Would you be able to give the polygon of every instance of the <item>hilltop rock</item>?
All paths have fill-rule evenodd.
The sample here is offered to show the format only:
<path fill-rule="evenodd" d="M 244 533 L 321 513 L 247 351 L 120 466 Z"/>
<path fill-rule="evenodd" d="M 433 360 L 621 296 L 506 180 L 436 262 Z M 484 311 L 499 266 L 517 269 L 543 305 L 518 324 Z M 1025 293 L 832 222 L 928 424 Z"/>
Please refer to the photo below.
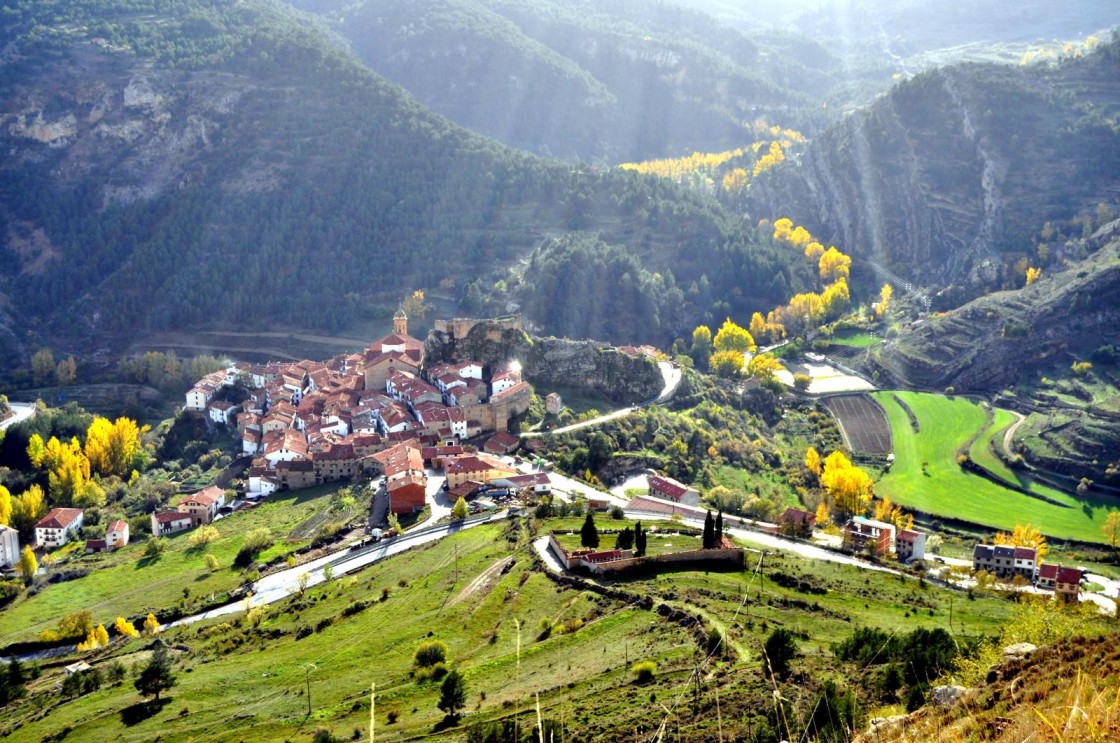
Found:
<path fill-rule="evenodd" d="M 428 335 L 425 345 L 426 358 L 433 363 L 444 361 L 452 362 L 471 359 L 491 364 L 512 360 L 521 361 L 523 378 L 535 385 L 544 388 L 559 386 L 574 387 L 595 391 L 616 402 L 635 403 L 655 397 L 662 389 L 664 382 L 656 362 L 642 354 L 630 355 L 603 342 L 531 337 L 523 331 L 518 317 L 496 320 L 457 320 L 438 324 Z"/>

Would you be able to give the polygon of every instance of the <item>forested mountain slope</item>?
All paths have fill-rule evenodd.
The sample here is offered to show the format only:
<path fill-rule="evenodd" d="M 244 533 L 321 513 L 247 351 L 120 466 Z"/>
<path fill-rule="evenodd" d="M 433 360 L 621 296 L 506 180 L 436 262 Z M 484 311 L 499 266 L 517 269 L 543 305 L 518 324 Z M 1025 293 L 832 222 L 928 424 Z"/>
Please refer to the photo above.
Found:
<path fill-rule="evenodd" d="M 0 35 L 0 238 L 0 310 L 5 331 L 0 346 L 7 358 L 26 357 L 35 343 L 58 341 L 79 352 L 111 349 L 156 330 L 186 327 L 301 327 L 338 330 L 395 305 L 407 291 L 451 279 L 458 292 L 480 276 L 493 275 L 540 244 L 543 236 L 585 230 L 641 259 L 648 271 L 664 271 L 685 286 L 708 274 L 716 297 L 734 287 L 759 287 L 735 298 L 745 311 L 782 301 L 787 282 L 798 283 L 792 255 L 753 247 L 754 235 L 707 200 L 661 180 L 617 171 L 597 172 L 530 157 L 463 130 L 422 108 L 399 88 L 367 70 L 311 18 L 273 0 L 253 0 L 232 4 L 210 0 L 89 0 L 61 5 L 40 0 L 5 0 Z M 643 336 L 660 339 L 682 330 L 643 320 Z M 675 309 L 683 319 L 705 310 L 695 300 Z M 611 336 L 626 339 L 636 328 L 607 322 Z"/>
<path fill-rule="evenodd" d="M 421 102 L 458 123 L 520 148 L 564 158 L 613 163 L 742 146 L 748 138 L 743 125 L 760 117 L 789 126 L 798 125 L 797 109 L 810 107 L 838 82 L 839 62 L 823 45 L 803 38 L 794 43 L 783 37 L 751 39 L 704 14 L 671 4 L 617 0 L 291 0 L 296 6 L 321 13 L 369 66 L 407 88 Z"/>
<path fill-rule="evenodd" d="M 889 95 L 831 127 L 811 144 L 797 168 L 782 168 L 756 180 L 748 204 L 755 213 L 786 213 L 860 258 L 874 258 L 919 285 L 941 287 L 956 282 L 969 288 L 952 296 L 960 298 L 1012 283 L 1011 269 L 1024 257 L 1036 261 L 1034 238 L 1048 221 L 1069 220 L 1096 208 L 1099 203 L 1115 204 L 1120 180 L 1120 42 L 1115 39 L 1095 53 L 1054 66 L 1017 67 L 970 64 L 924 73 L 895 87 Z"/>

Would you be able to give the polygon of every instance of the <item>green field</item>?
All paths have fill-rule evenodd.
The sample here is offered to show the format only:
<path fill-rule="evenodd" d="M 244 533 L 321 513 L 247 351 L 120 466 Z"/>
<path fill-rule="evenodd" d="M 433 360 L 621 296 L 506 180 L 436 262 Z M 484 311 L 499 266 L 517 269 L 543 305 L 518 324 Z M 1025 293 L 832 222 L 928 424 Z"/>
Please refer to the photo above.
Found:
<path fill-rule="evenodd" d="M 984 431 L 980 439 L 997 435 L 996 424 L 989 427 L 984 410 L 972 400 L 923 393 L 901 392 L 880 392 L 872 394 L 886 411 L 894 439 L 895 461 L 890 472 L 881 478 L 876 487 L 877 494 L 890 496 L 895 502 L 922 512 L 968 521 L 995 529 L 1010 530 L 1017 523 L 1031 522 L 1049 536 L 1088 542 L 1103 542 L 1100 528 L 1109 509 L 1117 507 L 1115 501 L 1097 496 L 1080 498 L 1051 489 L 1037 490 L 1037 497 L 1017 492 L 961 469 L 956 460 L 957 454 L 977 432 Z M 895 394 L 911 408 L 919 422 L 920 433 L 915 434 L 905 413 L 894 398 Z"/>
<path fill-rule="evenodd" d="M 854 347 L 857 348 L 866 348 L 876 344 L 882 341 L 881 335 L 874 337 L 868 332 L 858 332 L 842 331 L 837 333 L 827 340 L 833 345 Z"/>
<path fill-rule="evenodd" d="M 85 568 L 92 572 L 82 578 L 49 585 L 31 597 L 26 592 L 1 611 L 0 647 L 15 641 L 35 639 L 42 630 L 53 629 L 62 614 L 89 609 L 96 622 L 110 624 L 117 616 L 134 617 L 179 605 L 189 611 L 192 606 L 209 602 L 211 596 L 219 597 L 244 582 L 244 573 L 231 565 L 248 532 L 266 526 L 277 541 L 260 555 L 261 563 L 309 544 L 312 529 L 301 529 L 292 534 L 301 524 L 318 524 L 334 514 L 330 496 L 342 486 L 336 484 L 274 495 L 256 508 L 218 520 L 214 525 L 221 537 L 202 548 L 190 548 L 190 531 L 165 537 L 166 551 L 156 559 L 143 559 L 144 542 L 137 542 L 114 552 L 97 555 L 78 555 L 59 565 L 54 570 Z M 221 567 L 212 572 L 207 569 L 205 554 L 216 556 Z"/>
<path fill-rule="evenodd" d="M 371 684 L 376 684 L 377 738 L 386 741 L 419 739 L 439 732 L 438 683 L 418 682 L 411 673 L 416 645 L 430 637 L 447 643 L 450 663 L 465 674 L 468 687 L 464 724 L 509 717 L 521 708 L 524 724 L 533 724 L 537 692 L 543 717 L 567 722 L 570 740 L 615 740 L 619 731 L 652 730 L 664 714 L 658 702 L 674 707 L 689 689 L 689 674 L 697 659 L 695 639 L 678 623 L 623 601 L 557 585 L 534 566 L 522 522 L 482 526 L 418 548 L 274 605 L 255 629 L 240 615 L 169 631 L 165 638 L 176 648 L 178 685 L 168 692 L 169 703 L 148 720 L 125 720 L 139 698 L 130 681 L 67 701 L 49 691 L 60 681 L 64 659 L 48 664 L 31 691 L 49 695 L 49 716 L 32 699 L 0 710 L 0 734 L 10 730 L 12 740 L 124 741 L 175 740 L 306 740 L 321 726 L 341 739 L 368 738 Z M 969 635 L 992 632 L 1007 615 L 1007 601 L 984 597 L 973 600 L 914 580 L 781 554 L 769 554 L 760 581 L 753 572 L 670 571 L 656 577 L 615 583 L 618 588 L 702 615 L 707 625 L 721 627 L 738 657 L 717 665 L 705 683 L 705 709 L 711 706 L 711 685 L 717 685 L 724 704 L 724 733 L 744 724 L 738 711 L 771 692 L 760 670 L 758 650 L 773 627 L 782 626 L 805 633 L 799 667 L 810 674 L 835 671 L 830 645 L 861 623 L 889 628 L 947 627 L 952 604 L 953 631 Z M 677 708 L 682 739 L 715 740 L 716 720 L 706 711 L 693 718 L 686 705 Z M 116 659 L 128 667 L 145 657 L 143 640 L 136 640 L 85 657 L 102 670 Z M 646 658 L 657 662 L 656 681 L 636 688 L 627 665 Z M 461 728 L 445 731 L 442 739 L 463 740 Z M 542 635 L 540 620 L 547 616 L 557 629 Z M 569 619 L 583 624 L 569 633 L 559 628 Z M 774 578 L 795 575 L 795 586 L 785 587 Z M 369 603 L 364 609 L 343 615 L 357 601 Z M 510 556 L 514 564 L 505 574 L 498 570 Z M 310 716 L 305 688 L 310 680 Z"/>

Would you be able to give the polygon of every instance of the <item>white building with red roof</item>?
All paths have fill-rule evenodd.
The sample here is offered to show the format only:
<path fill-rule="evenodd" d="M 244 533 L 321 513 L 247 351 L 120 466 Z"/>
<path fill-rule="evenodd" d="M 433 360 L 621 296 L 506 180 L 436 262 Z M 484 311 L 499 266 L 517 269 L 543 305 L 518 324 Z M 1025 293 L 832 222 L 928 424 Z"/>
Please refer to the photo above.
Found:
<path fill-rule="evenodd" d="M 190 529 L 193 523 L 191 514 L 177 511 L 158 511 L 151 514 L 151 529 L 153 537 L 165 536 Z"/>
<path fill-rule="evenodd" d="M 105 541 L 109 549 L 116 549 L 125 546 L 129 543 L 129 525 L 127 521 L 121 520 L 113 520 L 109 524 L 106 530 L 106 536 Z"/>
<path fill-rule="evenodd" d="M 651 496 L 689 505 L 697 505 L 699 501 L 699 491 L 684 484 L 670 477 L 661 475 L 651 475 L 647 478 L 649 491 Z"/>
<path fill-rule="evenodd" d="M 82 509 L 74 508 L 54 508 L 45 515 L 35 526 L 35 540 L 37 545 L 41 547 L 57 547 L 66 544 L 72 536 L 76 534 L 83 524 L 84 513 Z"/>

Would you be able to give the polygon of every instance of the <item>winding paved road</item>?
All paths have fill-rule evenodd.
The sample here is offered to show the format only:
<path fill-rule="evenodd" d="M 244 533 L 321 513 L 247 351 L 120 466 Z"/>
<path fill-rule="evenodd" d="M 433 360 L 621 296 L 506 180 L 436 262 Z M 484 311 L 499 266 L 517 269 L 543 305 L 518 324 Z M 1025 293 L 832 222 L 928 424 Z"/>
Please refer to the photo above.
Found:
<path fill-rule="evenodd" d="M 664 385 L 660 394 L 649 400 L 635 405 L 622 408 L 595 418 L 548 431 L 532 431 L 520 433 L 520 437 L 527 438 L 548 435 L 558 435 L 598 425 L 608 421 L 626 416 L 644 407 L 665 402 L 672 398 L 675 394 L 682 377 L 682 371 L 671 363 L 662 361 L 658 364 L 664 380 Z"/>
<path fill-rule="evenodd" d="M 9 406 L 14 414 L 0 423 L 0 430 L 6 429 L 10 426 L 27 419 L 33 416 L 37 410 L 35 403 L 21 403 L 9 402 Z"/>
<path fill-rule="evenodd" d="M 262 577 L 253 586 L 254 591 L 248 599 L 231 603 L 206 612 L 182 618 L 165 626 L 165 628 L 188 625 L 202 620 L 240 612 L 247 608 L 267 605 L 283 600 L 299 590 L 300 576 L 307 574 L 307 588 L 324 582 L 323 570 L 327 565 L 331 566 L 334 578 L 358 570 L 385 558 L 398 554 L 412 547 L 438 540 L 448 535 L 484 524 L 505 519 L 507 514 L 503 511 L 497 513 L 436 526 L 407 533 L 358 550 L 342 550 L 302 565 Z"/>

